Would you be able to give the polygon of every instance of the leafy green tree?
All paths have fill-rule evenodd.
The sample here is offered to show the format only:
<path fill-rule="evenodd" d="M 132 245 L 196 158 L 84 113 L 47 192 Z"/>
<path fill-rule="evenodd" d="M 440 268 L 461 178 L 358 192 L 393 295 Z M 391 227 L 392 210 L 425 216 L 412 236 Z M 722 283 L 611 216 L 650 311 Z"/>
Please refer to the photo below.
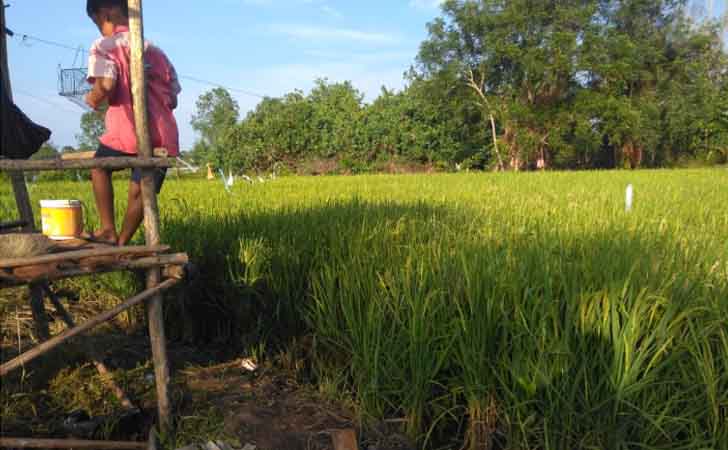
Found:
<path fill-rule="evenodd" d="M 439 163 L 446 166 L 458 157 L 458 143 L 451 133 L 459 128 L 451 116 L 445 113 L 440 104 L 434 102 L 424 83 L 414 82 L 399 94 L 383 88 L 379 97 L 364 109 L 359 137 L 360 158 L 368 162 L 379 160 L 398 160 L 429 164 Z"/>
<path fill-rule="evenodd" d="M 56 146 L 51 142 L 45 142 L 41 147 L 30 159 L 35 160 L 54 159 L 60 154 Z"/>
<path fill-rule="evenodd" d="M 355 148 L 354 142 L 362 108 L 363 94 L 356 90 L 349 81 L 341 83 L 330 83 L 325 79 L 318 79 L 307 100 L 311 105 L 311 131 L 316 134 L 312 138 L 313 150 L 316 155 L 322 157 L 332 157 L 337 155 L 354 153 Z"/>
<path fill-rule="evenodd" d="M 105 124 L 104 120 L 106 108 L 99 111 L 90 111 L 83 114 L 80 121 L 80 133 L 76 135 L 76 140 L 78 145 L 78 149 L 82 151 L 93 151 L 97 149 L 99 144 L 99 139 L 105 131 Z"/>
<path fill-rule="evenodd" d="M 199 97 L 196 104 L 196 110 L 191 121 L 192 128 L 198 133 L 199 138 L 193 149 L 194 159 L 200 162 L 211 162 L 219 166 L 226 165 L 232 151 L 230 139 L 235 131 L 239 116 L 239 107 L 228 91 L 222 88 L 215 88 Z"/>
<path fill-rule="evenodd" d="M 560 134 L 563 123 L 562 116 L 571 108 L 571 102 L 578 87 L 575 61 L 578 57 L 585 27 L 589 24 L 597 3 L 590 0 L 568 0 L 557 2 L 535 2 L 528 0 L 502 0 L 462 1 L 448 0 L 443 5 L 443 16 L 428 25 L 429 37 L 422 45 L 418 57 L 417 71 L 426 79 L 440 79 L 452 85 L 448 88 L 461 98 L 468 94 L 456 85 L 465 86 L 469 94 L 465 99 L 480 106 L 483 126 L 490 128 L 492 151 L 501 169 L 509 166 L 516 168 L 535 163 L 545 166 L 554 136 Z"/>
<path fill-rule="evenodd" d="M 443 16 L 428 24 L 429 36 L 420 49 L 414 74 L 421 80 L 432 83 L 461 103 L 472 102 L 479 107 L 482 127 L 490 127 L 489 153 L 498 167 L 544 167 L 551 163 L 561 167 L 638 166 L 646 162 L 651 165 L 663 164 L 680 154 L 719 153 L 725 139 L 721 113 L 724 109 L 725 55 L 721 48 L 720 29 L 715 23 L 697 26 L 684 16 L 685 0 L 574 0 L 535 2 L 528 0 L 448 0 L 443 5 Z"/>

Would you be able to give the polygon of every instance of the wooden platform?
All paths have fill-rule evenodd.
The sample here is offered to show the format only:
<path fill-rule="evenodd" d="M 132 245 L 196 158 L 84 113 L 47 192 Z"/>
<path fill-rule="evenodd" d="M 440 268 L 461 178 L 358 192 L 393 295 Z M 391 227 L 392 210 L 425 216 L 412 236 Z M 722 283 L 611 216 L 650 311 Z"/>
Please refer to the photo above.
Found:
<path fill-rule="evenodd" d="M 80 240 L 59 241 L 50 247 L 47 254 L 24 258 L 0 259 L 0 289 L 28 284 L 33 284 L 86 275 L 123 270 L 138 270 L 159 267 L 163 272 L 163 278 L 183 278 L 189 259 L 185 253 L 169 254 L 169 246 L 138 246 L 120 247 Z"/>

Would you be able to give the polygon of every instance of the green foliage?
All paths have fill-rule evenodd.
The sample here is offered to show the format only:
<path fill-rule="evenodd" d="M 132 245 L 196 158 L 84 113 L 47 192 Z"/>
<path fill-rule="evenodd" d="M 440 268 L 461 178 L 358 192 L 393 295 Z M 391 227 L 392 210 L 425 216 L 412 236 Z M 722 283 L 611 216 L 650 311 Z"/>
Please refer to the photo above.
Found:
<path fill-rule="evenodd" d="M 59 154 L 59 152 L 55 145 L 49 142 L 43 144 L 39 150 L 33 155 L 29 159 L 34 160 L 55 159 Z"/>
<path fill-rule="evenodd" d="M 188 253 L 201 272 L 165 302 L 169 338 L 241 349 L 265 343 L 275 351 L 304 336 L 312 337 L 308 361 L 317 381 L 334 382 L 343 395 L 353 398 L 362 420 L 395 419 L 424 448 L 486 448 L 509 448 L 607 449 L 632 448 L 725 450 L 728 439 L 728 244 L 727 182 L 724 169 L 682 171 L 429 175 L 425 176 L 285 177 L 264 183 L 236 184 L 229 195 L 218 181 L 168 179 L 160 198 L 163 242 Z M 38 183 L 33 187 L 33 198 L 78 198 L 92 205 L 92 191 L 87 187 L 80 196 L 77 183 Z M 0 216 L 10 218 L 15 214 L 10 186 L 0 185 Z M 624 187 L 630 182 L 636 187 L 635 210 L 624 213 Z M 104 278 L 88 285 L 98 292 L 118 288 L 118 282 Z M 123 215 L 126 183 L 118 180 L 117 213 Z M 72 404 L 87 405 L 101 394 L 89 390 Z M 184 429 L 207 434 L 207 424 L 191 421 Z"/>
<path fill-rule="evenodd" d="M 239 114 L 239 108 L 237 103 L 224 88 L 216 88 L 204 94 L 197 101 L 197 109 L 191 120 L 192 127 L 198 133 L 199 138 L 194 147 L 192 153 L 193 159 L 199 163 L 209 162 L 221 166 L 227 166 L 227 159 L 229 150 L 233 144 L 231 140 Z"/>
<path fill-rule="evenodd" d="M 277 99 L 266 98 L 238 124 L 237 107 L 227 92 L 219 88 L 200 97 L 193 125 L 200 135 L 195 154 L 219 166 L 237 170 L 267 170 L 279 163 L 291 169 L 314 166 L 347 172 L 374 170 L 396 163 L 445 168 L 463 167 L 480 169 L 499 167 L 503 169 L 661 167 L 695 161 L 701 164 L 721 164 L 728 158 L 728 73 L 724 69 L 728 61 L 722 47 L 720 26 L 709 22 L 696 24 L 687 18 L 685 0 L 633 0 L 618 2 L 599 0 L 571 0 L 556 2 L 536 2 L 529 0 L 449 0 L 442 4 L 442 16 L 428 24 L 428 38 L 421 44 L 415 65 L 407 75 L 408 86 L 400 92 L 385 90 L 370 103 L 364 103 L 362 94 L 349 82 L 333 83 L 319 79 L 310 93 L 295 91 Z"/>
<path fill-rule="evenodd" d="M 652 165 L 664 165 L 680 156 L 710 154 L 715 161 L 721 160 L 728 130 L 721 121 L 726 107 L 726 59 L 721 44 L 719 29 L 709 24 L 698 26 L 688 21 L 683 13 L 685 2 L 678 0 L 661 0 L 614 2 L 579 0 L 554 3 L 548 2 L 485 0 L 464 2 L 448 1 L 443 6 L 443 16 L 429 24 L 429 38 L 421 45 L 416 72 L 424 79 L 439 80 L 454 89 L 459 100 L 470 98 L 481 106 L 483 127 L 492 115 L 497 123 L 497 133 L 508 166 L 528 167 L 541 157 L 557 167 L 576 168 Z M 467 86 L 470 92 L 464 92 L 457 86 Z"/>
<path fill-rule="evenodd" d="M 105 122 L 104 120 L 106 108 L 99 111 L 91 111 L 84 113 L 81 117 L 80 127 L 81 129 L 80 133 L 76 135 L 78 149 L 82 151 L 95 151 L 98 147 L 99 143 L 99 139 L 105 131 Z"/>

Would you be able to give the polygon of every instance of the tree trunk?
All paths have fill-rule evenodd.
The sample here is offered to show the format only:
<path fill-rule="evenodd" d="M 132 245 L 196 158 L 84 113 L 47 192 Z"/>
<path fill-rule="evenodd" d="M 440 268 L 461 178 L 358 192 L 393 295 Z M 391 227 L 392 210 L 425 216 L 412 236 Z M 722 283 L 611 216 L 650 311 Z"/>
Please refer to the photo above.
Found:
<path fill-rule="evenodd" d="M 504 171 L 504 166 L 503 161 L 499 150 L 498 143 L 496 128 L 495 120 L 493 114 L 489 114 L 489 116 L 491 127 L 493 143 L 494 148 L 498 161 L 498 165 L 499 171 Z"/>

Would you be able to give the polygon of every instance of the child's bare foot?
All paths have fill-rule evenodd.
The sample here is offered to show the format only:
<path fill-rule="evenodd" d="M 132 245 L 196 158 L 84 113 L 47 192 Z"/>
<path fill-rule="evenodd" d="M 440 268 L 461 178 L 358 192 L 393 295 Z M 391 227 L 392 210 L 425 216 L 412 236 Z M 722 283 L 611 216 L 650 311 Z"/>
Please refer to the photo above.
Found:
<path fill-rule="evenodd" d="M 114 246 L 118 244 L 118 236 L 115 230 L 99 230 L 92 233 L 84 233 L 82 236 L 83 239 L 93 242 L 101 243 Z"/>

